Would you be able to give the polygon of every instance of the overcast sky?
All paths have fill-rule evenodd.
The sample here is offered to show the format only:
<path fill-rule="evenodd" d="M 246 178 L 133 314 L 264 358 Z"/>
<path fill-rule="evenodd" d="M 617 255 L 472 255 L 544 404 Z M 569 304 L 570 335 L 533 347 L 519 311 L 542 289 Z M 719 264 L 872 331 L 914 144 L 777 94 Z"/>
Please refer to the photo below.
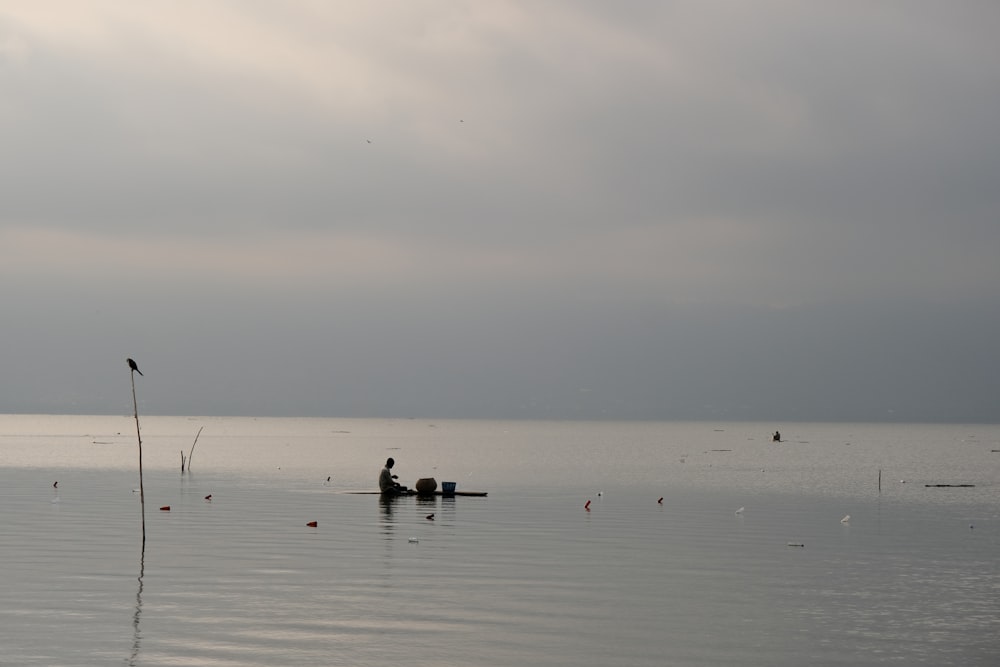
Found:
<path fill-rule="evenodd" d="M 993 2 L 703 2 L 226 1 L 15 1 L 0 8 L 0 412 L 131 414 L 132 400 L 126 356 L 139 361 L 138 405 L 144 414 L 630 419 L 1000 421 L 1000 4 Z"/>

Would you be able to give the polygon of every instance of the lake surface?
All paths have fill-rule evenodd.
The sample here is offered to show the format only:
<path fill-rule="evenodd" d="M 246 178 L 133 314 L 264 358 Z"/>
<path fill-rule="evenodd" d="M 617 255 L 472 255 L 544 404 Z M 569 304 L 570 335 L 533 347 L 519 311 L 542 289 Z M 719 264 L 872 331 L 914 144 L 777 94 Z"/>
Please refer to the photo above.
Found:
<path fill-rule="evenodd" d="M 535 665 L 743 665 L 983 665 L 1000 665 L 1000 451 L 1000 425 L 543 422 L 142 417 L 146 541 L 142 544 L 136 427 L 131 416 L 0 416 L 0 665 L 437 665 L 490 666 Z M 488 497 L 382 499 L 350 492 L 372 488 L 388 455 L 407 486 L 422 476 L 456 482 L 459 490 L 488 490 Z M 189 472 L 179 470 L 199 431 Z M 926 484 L 974 484 L 969 487 L 930 487 Z M 786 441 L 769 441 L 777 427 Z"/>

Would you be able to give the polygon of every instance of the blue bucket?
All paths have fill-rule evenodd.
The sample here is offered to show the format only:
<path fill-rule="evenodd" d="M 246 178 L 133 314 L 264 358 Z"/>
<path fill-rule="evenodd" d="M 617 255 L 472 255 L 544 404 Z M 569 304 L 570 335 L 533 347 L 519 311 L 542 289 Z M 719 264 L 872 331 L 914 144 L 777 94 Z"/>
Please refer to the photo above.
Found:
<path fill-rule="evenodd" d="M 450 482 L 442 481 L 442 494 L 454 494 L 456 487 L 456 482 Z"/>

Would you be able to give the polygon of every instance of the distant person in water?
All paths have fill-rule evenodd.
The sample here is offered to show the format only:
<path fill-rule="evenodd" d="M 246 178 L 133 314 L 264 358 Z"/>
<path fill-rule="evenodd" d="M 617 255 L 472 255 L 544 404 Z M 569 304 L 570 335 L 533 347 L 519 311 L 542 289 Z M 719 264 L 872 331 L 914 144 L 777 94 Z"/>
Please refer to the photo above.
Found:
<path fill-rule="evenodd" d="M 772 438 L 774 442 L 780 442 L 781 440 L 781 436 L 779 431 L 775 431 Z"/>
<path fill-rule="evenodd" d="M 395 461 L 391 457 L 387 459 L 385 466 L 381 471 L 379 478 L 380 493 L 388 495 L 397 495 L 407 490 L 397 482 L 398 476 L 391 473 Z"/>

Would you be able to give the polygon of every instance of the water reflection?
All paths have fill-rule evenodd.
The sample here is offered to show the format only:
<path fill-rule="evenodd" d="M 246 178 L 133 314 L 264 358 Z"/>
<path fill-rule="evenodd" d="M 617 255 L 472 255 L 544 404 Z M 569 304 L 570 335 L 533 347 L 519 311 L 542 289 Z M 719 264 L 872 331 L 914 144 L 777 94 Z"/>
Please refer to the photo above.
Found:
<path fill-rule="evenodd" d="M 382 535 L 388 540 L 392 538 L 394 531 L 395 524 L 393 516 L 395 503 L 397 499 L 397 496 L 379 495 L 379 521 Z"/>
<path fill-rule="evenodd" d="M 142 595 L 143 591 L 145 538 L 143 539 L 140 558 L 135 610 L 133 617 L 133 643 L 132 650 L 129 661 L 129 665 L 133 667 L 137 664 L 141 641 L 140 620 L 142 609 Z"/>

